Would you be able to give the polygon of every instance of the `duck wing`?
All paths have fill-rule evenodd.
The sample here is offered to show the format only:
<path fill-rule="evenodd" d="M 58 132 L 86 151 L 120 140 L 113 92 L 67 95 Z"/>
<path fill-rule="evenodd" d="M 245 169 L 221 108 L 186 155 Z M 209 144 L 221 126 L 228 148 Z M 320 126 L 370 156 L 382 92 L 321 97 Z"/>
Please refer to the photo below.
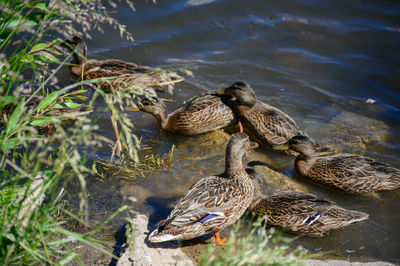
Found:
<path fill-rule="evenodd" d="M 223 184 L 227 181 L 224 177 L 214 176 L 210 176 L 200 180 L 198 183 L 194 184 L 179 202 L 169 216 L 160 226 L 165 227 L 171 225 L 180 227 L 192 224 L 201 220 L 209 215 L 221 216 L 225 216 L 225 211 L 230 208 L 234 201 L 236 194 L 234 190 L 230 189 Z"/>
<path fill-rule="evenodd" d="M 140 73 L 151 73 L 154 69 L 154 68 L 142 66 L 137 64 L 120 60 L 114 59 L 110 59 L 106 60 L 90 60 L 85 62 L 84 66 L 85 70 L 84 71 L 84 75 L 90 75 L 91 79 L 93 73 L 97 73 L 97 78 L 102 77 L 125 75 Z"/>
<path fill-rule="evenodd" d="M 194 135 L 211 131 L 233 125 L 237 123 L 237 119 L 230 107 L 224 104 L 224 99 L 227 97 L 220 97 L 216 95 L 208 93 L 203 95 L 192 98 L 183 106 L 170 114 L 168 123 L 173 127 L 175 132 L 180 132 L 185 135 Z"/>
<path fill-rule="evenodd" d="M 340 154 L 335 156 L 325 157 L 318 158 L 311 169 L 313 176 L 318 175 L 323 178 L 325 183 L 329 185 L 338 187 L 347 191 L 361 193 L 372 192 L 378 190 L 394 189 L 400 187 L 400 170 L 392 167 L 386 164 L 380 163 L 371 158 L 358 155 L 348 154 Z"/>
<path fill-rule="evenodd" d="M 330 230 L 337 229 L 368 218 L 368 214 L 339 207 L 334 202 L 323 199 L 311 194 L 300 192 L 286 191 L 272 194 L 270 197 L 262 199 L 252 210 L 253 213 L 265 215 L 268 217 L 267 223 L 274 226 L 286 228 L 292 231 L 317 236 L 322 236 Z"/>
<path fill-rule="evenodd" d="M 252 130 L 261 138 L 266 141 L 271 145 L 278 145 L 283 144 L 291 138 L 299 134 L 305 134 L 298 126 L 294 120 L 286 114 L 280 110 L 274 107 L 268 105 L 261 102 L 257 101 L 257 104 L 251 108 L 245 113 L 246 125 L 249 125 Z"/>

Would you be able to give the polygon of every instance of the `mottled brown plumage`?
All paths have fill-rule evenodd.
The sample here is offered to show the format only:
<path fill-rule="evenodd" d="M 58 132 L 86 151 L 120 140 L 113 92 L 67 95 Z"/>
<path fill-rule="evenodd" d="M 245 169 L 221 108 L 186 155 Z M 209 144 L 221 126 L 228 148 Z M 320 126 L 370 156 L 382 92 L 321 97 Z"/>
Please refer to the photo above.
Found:
<path fill-rule="evenodd" d="M 110 91 L 111 86 L 116 89 L 122 89 L 129 86 L 150 87 L 156 89 L 160 89 L 165 86 L 174 84 L 185 79 L 173 72 L 167 71 L 160 68 L 154 68 L 133 63 L 115 59 L 101 60 L 86 60 L 87 48 L 85 42 L 80 38 L 76 36 L 62 44 L 73 51 L 73 57 L 71 69 L 72 73 L 78 76 L 84 80 L 109 77 L 119 77 L 108 81 L 100 82 L 96 85 L 100 86 L 103 90 Z"/>
<path fill-rule="evenodd" d="M 223 174 L 216 176 L 208 176 L 201 179 L 189 189 L 189 190 L 177 204 L 167 219 L 160 221 L 157 228 L 149 235 L 149 242 L 162 242 L 172 240 L 185 240 L 194 238 L 205 234 L 218 232 L 224 228 L 238 220 L 249 206 L 253 199 L 255 191 L 255 183 L 252 176 L 247 173 L 242 162 L 242 158 L 249 145 L 249 137 L 244 133 L 235 133 L 231 138 L 227 146 L 225 170 Z"/>
<path fill-rule="evenodd" d="M 377 162 L 373 159 L 359 155 L 349 154 L 339 154 L 328 156 L 317 156 L 312 145 L 312 141 L 309 137 L 303 136 L 295 136 L 283 146 L 294 150 L 301 154 L 295 158 L 295 170 L 297 175 L 306 181 L 327 187 L 353 193 L 369 193 L 384 190 L 392 190 L 400 187 L 400 170 L 385 164 Z"/>
<path fill-rule="evenodd" d="M 225 95 L 218 95 L 213 92 L 209 92 L 209 93 L 198 96 L 191 99 L 184 105 L 169 115 L 164 104 L 160 99 L 154 97 L 151 99 L 143 99 L 138 106 L 140 110 L 153 114 L 162 129 L 181 135 L 196 135 L 231 126 L 237 123 L 237 119 L 233 112 L 226 104 L 232 97 Z"/>
<path fill-rule="evenodd" d="M 338 206 L 333 202 L 318 197 L 312 194 L 302 192 L 286 191 L 277 192 L 267 197 L 262 198 L 250 207 L 251 212 L 258 216 L 263 216 L 266 220 L 267 224 L 276 227 L 283 228 L 291 232 L 321 237 L 328 233 L 329 231 L 341 228 L 349 225 L 353 223 L 368 219 L 368 214 L 361 212 L 345 209 Z"/>
<path fill-rule="evenodd" d="M 230 102 L 231 107 L 242 122 L 245 129 L 253 139 L 266 148 L 272 148 L 272 146 L 282 144 L 286 142 L 292 137 L 300 134 L 305 136 L 305 134 L 291 117 L 279 109 L 257 100 L 255 93 L 248 84 L 241 82 L 236 82 L 229 87 L 219 91 L 218 93 L 231 95 L 235 100 Z M 322 148 L 319 144 L 315 143 L 316 147 Z"/>

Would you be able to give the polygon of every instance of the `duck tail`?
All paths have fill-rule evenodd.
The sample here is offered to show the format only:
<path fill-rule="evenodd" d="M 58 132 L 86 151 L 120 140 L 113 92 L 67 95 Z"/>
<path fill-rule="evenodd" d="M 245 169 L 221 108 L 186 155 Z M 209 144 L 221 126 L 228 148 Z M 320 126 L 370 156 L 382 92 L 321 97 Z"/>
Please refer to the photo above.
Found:
<path fill-rule="evenodd" d="M 369 217 L 370 216 L 366 213 L 357 211 L 351 211 L 351 219 L 349 220 L 349 224 L 362 221 L 368 219 Z"/>
<path fill-rule="evenodd" d="M 86 44 L 84 40 L 77 36 L 74 36 L 73 38 L 67 39 L 63 42 L 60 45 L 70 50 L 73 54 L 73 58 L 71 62 L 72 64 L 76 64 L 79 65 L 83 63 L 87 60 L 86 55 L 87 57 L 87 48 Z"/>
<path fill-rule="evenodd" d="M 334 149 L 324 146 L 321 144 L 317 142 L 314 142 L 314 148 L 316 153 L 320 155 L 329 154 L 334 153 L 335 151 Z"/>

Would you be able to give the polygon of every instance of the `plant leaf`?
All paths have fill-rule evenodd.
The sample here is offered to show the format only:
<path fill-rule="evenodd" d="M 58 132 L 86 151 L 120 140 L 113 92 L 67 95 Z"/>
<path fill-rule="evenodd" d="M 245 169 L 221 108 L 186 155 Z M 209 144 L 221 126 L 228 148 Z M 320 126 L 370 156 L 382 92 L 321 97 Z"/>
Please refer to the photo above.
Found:
<path fill-rule="evenodd" d="M 37 107 L 36 110 L 38 113 L 56 101 L 61 93 L 63 93 L 60 91 L 55 91 L 49 94 L 42 100 L 41 101 Z"/>
<path fill-rule="evenodd" d="M 41 127 L 52 122 L 54 120 L 54 116 L 39 116 L 30 120 L 29 125 L 37 127 Z"/>
<path fill-rule="evenodd" d="M 10 96 L 0 96 L 0 108 L 1 108 L 16 101 L 17 99 L 16 97 Z"/>
<path fill-rule="evenodd" d="M 38 51 L 45 50 L 43 49 L 47 48 L 48 44 L 46 43 L 39 43 L 37 44 L 31 48 L 30 52 L 28 53 L 30 54 L 34 53 Z"/>
<path fill-rule="evenodd" d="M 31 28 L 32 28 L 37 25 L 37 23 L 31 20 L 28 20 L 22 21 L 18 19 L 15 19 L 15 20 L 8 22 L 4 25 L 5 32 L 6 31 L 10 32 L 18 28 L 18 32 Z"/>
<path fill-rule="evenodd" d="M 47 5 L 44 3 L 39 3 L 35 5 L 34 8 L 41 9 L 39 10 L 49 11 Z"/>
<path fill-rule="evenodd" d="M 19 143 L 19 141 L 17 137 L 13 137 L 15 138 L 10 138 L 5 140 L 1 145 L 1 150 L 9 150 L 15 148 Z"/>
<path fill-rule="evenodd" d="M 7 232 L 6 237 L 13 242 L 17 241 L 16 240 L 15 236 L 12 234 L 8 233 Z"/>
<path fill-rule="evenodd" d="M 78 256 L 76 253 L 73 253 L 65 257 L 57 263 L 61 264 L 59 265 L 64 265 L 69 263 Z"/>
<path fill-rule="evenodd" d="M 6 134 L 7 135 L 14 131 L 17 127 L 17 125 L 24 110 L 25 100 L 25 96 L 18 104 L 11 115 L 6 126 L 5 132 Z"/>
<path fill-rule="evenodd" d="M 63 109 L 67 108 L 72 109 L 77 108 L 83 105 L 78 103 L 72 102 L 65 102 L 63 103 L 54 105 L 51 109 Z"/>

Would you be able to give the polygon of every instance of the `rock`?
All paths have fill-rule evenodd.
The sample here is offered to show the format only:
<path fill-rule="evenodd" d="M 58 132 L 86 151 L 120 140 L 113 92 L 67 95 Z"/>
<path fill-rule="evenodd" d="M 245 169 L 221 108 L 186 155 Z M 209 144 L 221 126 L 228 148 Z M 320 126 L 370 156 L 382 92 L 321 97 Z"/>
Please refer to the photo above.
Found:
<path fill-rule="evenodd" d="M 134 182 L 126 181 L 124 182 L 120 182 L 120 192 L 124 199 L 124 200 L 131 199 L 135 202 L 135 205 L 139 206 L 145 202 L 145 200 L 153 194 L 150 190 L 140 185 L 135 184 Z"/>
<path fill-rule="evenodd" d="M 283 174 L 270 168 L 271 167 L 276 168 L 271 160 L 265 154 L 256 150 L 251 152 L 246 159 L 251 163 L 247 164 L 254 169 L 256 173 L 260 175 L 263 181 L 263 186 L 267 191 L 271 192 L 285 190 L 292 190 L 297 191 L 308 192 L 308 188 L 296 179 L 289 176 Z"/>
<path fill-rule="evenodd" d="M 308 188 L 293 178 L 285 175 L 279 172 L 273 170 L 267 166 L 258 165 L 253 167 L 257 174 L 258 174 L 262 177 L 266 190 L 272 192 L 286 190 L 298 191 L 305 192 L 309 192 Z"/>
<path fill-rule="evenodd" d="M 229 134 L 221 130 L 217 130 L 207 133 L 194 136 L 187 137 L 182 141 L 177 144 L 177 151 L 184 151 L 182 156 L 186 160 L 201 160 L 210 158 L 219 155 L 225 155 L 226 146 L 230 138 Z"/>
<path fill-rule="evenodd" d="M 133 265 L 137 266 L 146 265 L 178 265 L 182 266 L 190 265 L 194 265 L 191 259 L 181 250 L 176 242 L 167 242 L 159 244 L 152 244 L 147 241 L 147 235 L 148 231 L 147 227 L 148 223 L 148 218 L 144 215 L 138 215 L 132 219 L 131 223 L 134 227 L 134 233 L 129 236 L 127 242 L 131 244 L 128 248 L 122 255 L 118 261 L 117 266 L 124 266 Z"/>
<path fill-rule="evenodd" d="M 342 111 L 341 113 L 333 118 L 330 123 L 330 132 L 333 137 L 326 142 L 341 152 L 350 152 L 356 150 L 365 150 L 369 144 L 370 145 L 387 140 L 389 132 L 389 127 L 384 122 L 353 113 L 352 112 Z"/>

